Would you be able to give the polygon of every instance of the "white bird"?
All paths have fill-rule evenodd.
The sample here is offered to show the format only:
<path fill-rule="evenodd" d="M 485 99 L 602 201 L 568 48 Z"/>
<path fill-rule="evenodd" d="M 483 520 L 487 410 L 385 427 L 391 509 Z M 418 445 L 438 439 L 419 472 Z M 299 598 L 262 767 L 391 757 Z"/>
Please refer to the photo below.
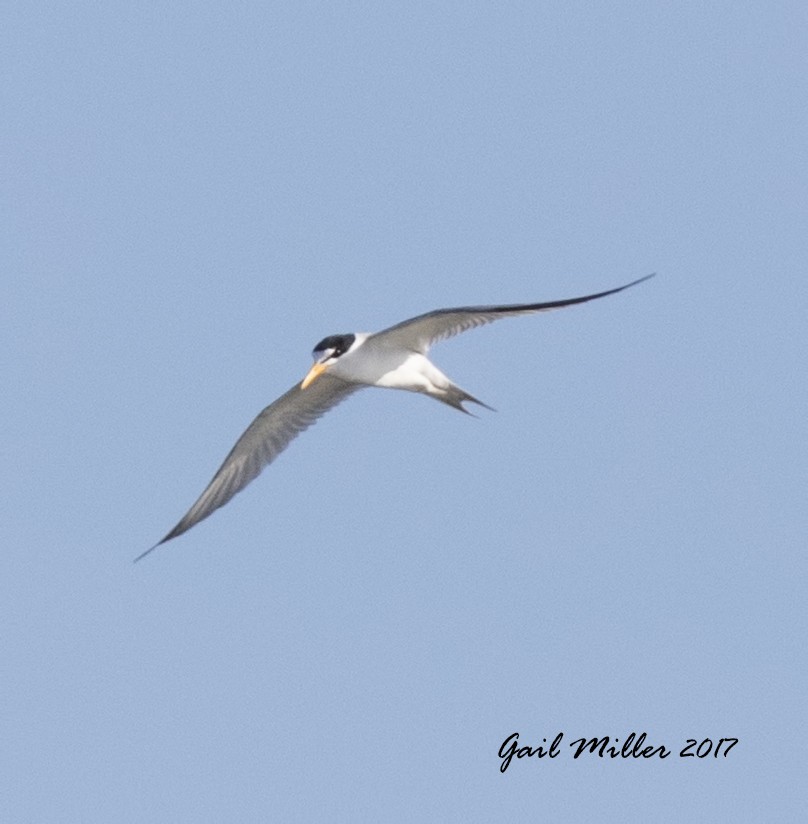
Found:
<path fill-rule="evenodd" d="M 304 379 L 263 410 L 240 437 L 205 490 L 178 524 L 158 543 L 137 557 L 137 562 L 162 544 L 180 535 L 207 517 L 243 489 L 302 432 L 317 421 L 322 415 L 361 388 L 373 386 L 420 392 L 468 414 L 462 404 L 467 401 L 491 409 L 451 381 L 425 356 L 432 345 L 460 333 L 502 318 L 545 311 L 598 299 L 624 290 L 652 277 L 648 275 L 623 286 L 581 297 L 531 304 L 465 307 L 435 310 L 404 321 L 377 333 L 352 333 L 331 335 L 319 342 L 313 350 L 314 363 Z"/>

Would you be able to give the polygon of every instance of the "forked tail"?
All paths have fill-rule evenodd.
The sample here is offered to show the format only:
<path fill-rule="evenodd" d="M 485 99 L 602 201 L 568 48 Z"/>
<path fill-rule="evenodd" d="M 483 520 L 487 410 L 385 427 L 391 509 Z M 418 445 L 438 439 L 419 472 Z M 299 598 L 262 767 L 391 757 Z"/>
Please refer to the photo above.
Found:
<path fill-rule="evenodd" d="M 448 387 L 444 389 L 442 394 L 430 394 L 430 396 L 466 414 L 474 415 L 462 405 L 465 402 L 471 402 L 492 411 L 497 411 L 478 399 L 455 384 L 450 383 Z"/>

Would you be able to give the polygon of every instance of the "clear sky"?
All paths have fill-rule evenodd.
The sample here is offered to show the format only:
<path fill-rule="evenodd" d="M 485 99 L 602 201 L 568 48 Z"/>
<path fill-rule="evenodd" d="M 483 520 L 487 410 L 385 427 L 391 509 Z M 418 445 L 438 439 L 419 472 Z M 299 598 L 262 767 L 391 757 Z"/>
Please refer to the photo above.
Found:
<path fill-rule="evenodd" d="M 2 460 L 0 464 L 0 821 L 9 822 L 801 820 L 807 817 L 805 763 L 808 284 L 808 14 L 804 3 L 113 3 L 18 2 L 4 7 L 0 28 Z M 378 390 L 362 392 L 323 419 L 226 508 L 135 566 L 131 560 L 176 524 L 252 417 L 306 373 L 313 345 L 330 333 L 374 330 L 439 306 L 560 299 L 616 286 L 654 271 L 657 278 L 601 302 L 493 325 L 436 346 L 433 360 L 460 385 L 499 411 L 468 418 L 423 397 Z M 632 731 L 673 752 L 667 759 L 572 757 L 578 737 L 625 738 Z M 530 747 L 564 733 L 558 757 L 515 759 L 503 775 L 498 748 L 514 732 Z M 680 758 L 687 739 L 740 739 L 726 757 Z"/>

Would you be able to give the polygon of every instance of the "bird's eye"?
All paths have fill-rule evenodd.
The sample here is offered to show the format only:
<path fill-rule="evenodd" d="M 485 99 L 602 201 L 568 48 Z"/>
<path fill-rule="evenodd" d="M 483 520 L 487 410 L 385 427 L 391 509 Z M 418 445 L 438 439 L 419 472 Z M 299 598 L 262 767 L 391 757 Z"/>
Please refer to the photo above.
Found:
<path fill-rule="evenodd" d="M 319 342 L 313 351 L 313 357 L 315 361 L 323 363 L 331 358 L 338 358 L 349 350 L 355 339 L 355 335 L 350 334 L 348 335 L 333 335 L 326 338 Z"/>

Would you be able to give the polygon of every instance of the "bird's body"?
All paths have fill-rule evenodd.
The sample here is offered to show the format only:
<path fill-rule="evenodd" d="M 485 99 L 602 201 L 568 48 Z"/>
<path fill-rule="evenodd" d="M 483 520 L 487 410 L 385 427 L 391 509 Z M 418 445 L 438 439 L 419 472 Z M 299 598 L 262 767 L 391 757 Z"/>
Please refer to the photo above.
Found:
<path fill-rule="evenodd" d="M 206 489 L 178 524 L 158 543 L 134 560 L 138 561 L 158 546 L 188 530 L 226 503 L 249 483 L 288 446 L 291 441 L 327 411 L 361 388 L 371 386 L 419 392 L 466 413 L 463 402 L 487 406 L 455 384 L 427 358 L 426 353 L 434 343 L 473 328 L 504 317 L 535 313 L 585 302 L 614 294 L 648 279 L 651 275 L 607 291 L 576 298 L 533 304 L 467 307 L 436 310 L 402 322 L 377 333 L 353 333 L 332 335 L 322 340 L 314 349 L 314 364 L 305 378 L 261 412 L 239 439 Z"/>
<path fill-rule="evenodd" d="M 472 398 L 463 392 L 422 353 L 388 345 L 384 334 L 374 335 L 366 333 L 357 333 L 355 346 L 339 358 L 328 370 L 328 374 L 352 384 L 398 389 L 422 393 L 456 406 L 449 398 L 454 398 L 458 389 L 467 401 Z"/>

